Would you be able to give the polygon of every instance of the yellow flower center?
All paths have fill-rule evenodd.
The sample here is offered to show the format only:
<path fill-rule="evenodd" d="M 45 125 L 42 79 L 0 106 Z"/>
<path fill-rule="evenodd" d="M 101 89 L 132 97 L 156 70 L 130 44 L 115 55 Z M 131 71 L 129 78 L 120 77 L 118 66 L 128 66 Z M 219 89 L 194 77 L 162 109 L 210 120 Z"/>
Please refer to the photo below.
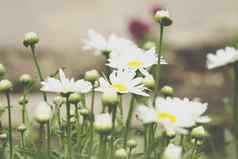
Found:
<path fill-rule="evenodd" d="M 167 121 L 165 120 L 172 122 L 172 123 L 176 123 L 177 119 L 175 115 L 173 115 L 167 112 L 159 112 L 158 115 L 158 120 L 161 121 Z"/>
<path fill-rule="evenodd" d="M 136 69 L 134 68 L 137 68 L 141 67 L 144 63 L 143 61 L 139 60 L 132 60 L 128 62 L 128 67 Z"/>
<path fill-rule="evenodd" d="M 127 87 L 123 84 L 119 83 L 112 83 L 112 87 L 115 89 L 117 89 L 115 90 L 121 93 L 125 93 L 129 91 L 128 90 Z"/>

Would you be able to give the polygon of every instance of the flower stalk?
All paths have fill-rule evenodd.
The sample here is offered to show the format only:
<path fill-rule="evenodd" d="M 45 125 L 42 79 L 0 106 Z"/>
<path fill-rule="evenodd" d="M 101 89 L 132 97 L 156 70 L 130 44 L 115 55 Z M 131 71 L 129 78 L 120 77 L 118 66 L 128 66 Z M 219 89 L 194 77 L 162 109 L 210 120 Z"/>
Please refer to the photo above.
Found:
<path fill-rule="evenodd" d="M 162 25 L 160 25 L 160 38 L 159 42 L 158 57 L 158 62 L 156 66 L 155 75 L 155 88 L 153 100 L 153 106 L 155 107 L 156 98 L 158 94 L 159 90 L 160 78 L 160 63 L 162 52 L 163 38 L 164 30 L 164 26 Z"/>
<path fill-rule="evenodd" d="M 131 99 L 130 104 L 129 110 L 126 122 L 125 132 L 124 139 L 124 149 L 126 146 L 128 138 L 129 130 L 131 123 L 132 116 L 134 108 L 135 102 L 135 97 L 132 95 Z"/>
<path fill-rule="evenodd" d="M 66 97 L 66 108 L 67 124 L 67 139 L 66 154 L 66 159 L 71 159 L 71 131 L 70 116 L 70 105 L 69 98 L 69 94 L 67 94 Z"/>
<path fill-rule="evenodd" d="M 10 93 L 8 92 L 6 92 L 7 103 L 8 113 L 8 132 L 9 138 L 8 136 L 9 142 L 9 150 L 10 148 L 9 155 L 10 159 L 14 158 L 13 157 L 13 149 L 12 134 L 12 125 L 11 110 L 10 95 Z"/>
<path fill-rule="evenodd" d="M 31 51 L 33 56 L 33 60 L 37 70 L 40 80 L 40 81 L 44 81 L 44 79 L 41 71 L 40 66 L 37 59 L 35 49 L 35 45 L 31 45 Z M 44 91 L 42 92 L 43 94 L 44 101 L 47 101 L 47 96 L 45 92 Z"/>
<path fill-rule="evenodd" d="M 234 115 L 233 113 L 234 127 L 234 131 L 236 150 L 236 158 L 238 158 L 238 124 L 237 126 L 238 122 L 238 63 L 235 63 L 234 66 L 234 89 L 233 104 L 233 111 Z"/>

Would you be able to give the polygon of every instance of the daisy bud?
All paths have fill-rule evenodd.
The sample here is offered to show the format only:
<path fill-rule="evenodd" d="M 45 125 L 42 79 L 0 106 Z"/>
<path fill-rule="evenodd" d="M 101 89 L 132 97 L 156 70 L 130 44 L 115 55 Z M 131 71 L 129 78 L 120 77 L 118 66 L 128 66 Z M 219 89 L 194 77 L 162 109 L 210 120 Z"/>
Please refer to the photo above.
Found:
<path fill-rule="evenodd" d="M 81 98 L 80 94 L 78 93 L 74 93 L 70 94 L 69 98 L 69 102 L 73 104 L 76 104 L 80 102 Z"/>
<path fill-rule="evenodd" d="M 163 86 L 160 91 L 165 97 L 172 96 L 173 96 L 174 92 L 174 89 L 172 87 L 168 86 Z"/>
<path fill-rule="evenodd" d="M 79 113 L 83 116 L 88 116 L 90 113 L 88 109 L 84 108 L 83 109 L 79 109 Z"/>
<path fill-rule="evenodd" d="M 5 65 L 0 64 L 0 78 L 1 78 L 5 75 L 6 71 L 5 67 L 3 66 Z"/>
<path fill-rule="evenodd" d="M 143 49 L 148 50 L 153 49 L 151 48 L 156 48 L 156 43 L 152 41 L 150 41 L 146 42 L 143 46 Z"/>
<path fill-rule="evenodd" d="M 127 141 L 127 143 L 128 147 L 132 149 L 136 147 L 137 145 L 137 144 L 136 140 L 131 139 Z"/>
<path fill-rule="evenodd" d="M 203 126 L 200 126 L 193 128 L 191 133 L 192 137 L 199 139 L 202 139 L 208 136 L 208 134 L 204 128 Z"/>
<path fill-rule="evenodd" d="M 112 119 L 111 115 L 107 114 L 109 113 L 103 113 L 105 114 L 96 115 L 95 118 L 94 127 L 96 131 L 100 134 L 104 135 L 108 135 L 111 131 L 112 127 Z"/>
<path fill-rule="evenodd" d="M 34 117 L 37 122 L 41 124 L 44 124 L 49 121 L 52 116 L 52 111 L 49 105 L 45 102 L 40 102 L 38 106 L 36 107 L 35 111 L 35 115 Z"/>
<path fill-rule="evenodd" d="M 21 124 L 17 129 L 18 131 L 22 133 L 26 131 L 27 127 L 26 128 L 25 124 Z"/>
<path fill-rule="evenodd" d="M 6 140 L 7 138 L 7 134 L 5 133 L 1 133 L 0 136 L 0 140 Z"/>
<path fill-rule="evenodd" d="M 94 82 L 98 80 L 100 76 L 99 72 L 98 71 L 94 69 L 94 70 L 87 71 L 84 76 L 85 80 L 92 82 Z"/>
<path fill-rule="evenodd" d="M 128 155 L 127 151 L 123 148 L 121 148 L 115 151 L 115 158 L 118 159 L 127 159 Z"/>
<path fill-rule="evenodd" d="M 0 83 L 0 92 L 8 92 L 12 90 L 13 88 L 12 82 L 6 79 L 5 80 L 1 80 Z"/>
<path fill-rule="evenodd" d="M 20 105 L 24 105 L 28 103 L 28 100 L 23 96 L 22 95 L 19 99 L 19 103 Z"/>
<path fill-rule="evenodd" d="M 161 26 L 168 26 L 172 24 L 172 20 L 168 11 L 166 10 L 160 10 L 156 12 L 154 16 L 155 21 L 159 23 L 160 23 Z"/>
<path fill-rule="evenodd" d="M 65 98 L 64 98 L 61 96 L 57 96 L 53 99 L 53 103 L 58 106 L 59 106 L 64 103 L 65 103 Z"/>
<path fill-rule="evenodd" d="M 153 77 L 145 77 L 142 81 L 143 85 L 149 89 L 153 90 L 155 86 L 155 79 L 154 81 Z"/>
<path fill-rule="evenodd" d="M 24 38 L 23 43 L 25 47 L 32 46 L 33 46 L 39 42 L 39 38 L 37 34 L 33 32 L 29 32 L 27 33 L 26 33 Z"/>
<path fill-rule="evenodd" d="M 167 148 L 165 149 L 162 159 L 181 159 L 182 157 L 182 148 L 179 146 L 173 144 L 169 144 Z"/>
<path fill-rule="evenodd" d="M 116 106 L 119 102 L 119 98 L 116 92 L 112 91 L 107 91 L 103 93 L 102 98 L 102 102 L 104 106 Z"/>
<path fill-rule="evenodd" d="M 176 132 L 172 130 L 169 130 L 165 132 L 167 137 L 171 139 L 175 137 L 176 136 Z"/>
<path fill-rule="evenodd" d="M 31 76 L 28 74 L 24 74 L 22 75 L 21 75 L 19 80 L 21 84 L 23 84 L 25 86 L 31 86 L 33 84 L 33 80 Z"/>
<path fill-rule="evenodd" d="M 71 124 L 75 124 L 76 123 L 76 119 L 74 118 L 70 118 L 70 122 Z"/>

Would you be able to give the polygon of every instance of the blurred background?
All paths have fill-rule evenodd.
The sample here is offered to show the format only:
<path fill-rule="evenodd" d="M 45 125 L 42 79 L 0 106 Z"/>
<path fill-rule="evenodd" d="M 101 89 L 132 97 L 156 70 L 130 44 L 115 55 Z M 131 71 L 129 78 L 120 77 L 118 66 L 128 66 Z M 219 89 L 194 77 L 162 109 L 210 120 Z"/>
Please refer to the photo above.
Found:
<path fill-rule="evenodd" d="M 82 43 L 81 39 L 87 38 L 87 29 L 93 29 L 106 36 L 112 33 L 135 40 L 140 45 L 145 39 L 150 40 L 157 41 L 159 37 L 159 26 L 153 22 L 153 12 L 158 9 L 163 8 L 167 8 L 171 13 L 173 20 L 173 25 L 166 29 L 165 38 L 165 46 L 164 53 L 169 65 L 163 68 L 162 84 L 170 85 L 174 87 L 176 91 L 176 96 L 194 98 L 199 98 L 209 103 L 209 113 L 219 115 L 222 117 L 214 120 L 213 124 L 229 128 L 231 127 L 229 109 L 226 105 L 230 105 L 225 97 L 230 95 L 231 89 L 231 71 L 228 67 L 218 71 L 208 71 L 206 68 L 206 54 L 228 45 L 237 45 L 238 29 L 238 0 L 232 0 L 159 0 L 66 0 L 23 0 L 19 1 L 13 0 L 0 0 L 0 17 L 1 21 L 0 38 L 0 63 L 4 64 L 8 72 L 7 76 L 17 84 L 17 80 L 20 75 L 24 73 L 30 73 L 37 80 L 37 76 L 32 62 L 30 50 L 26 48 L 21 44 L 25 33 L 31 31 L 36 32 L 40 37 L 40 42 L 37 48 L 37 53 L 45 76 L 55 71 L 60 67 L 66 67 L 66 71 L 68 75 L 78 77 L 87 70 L 96 68 L 102 71 L 105 63 L 105 58 L 98 56 L 94 56 L 92 52 L 86 52 L 82 50 Z M 33 98 L 38 99 L 37 93 Z M 15 93 L 19 91 L 17 86 Z M 215 131 L 220 130 L 218 127 Z"/>

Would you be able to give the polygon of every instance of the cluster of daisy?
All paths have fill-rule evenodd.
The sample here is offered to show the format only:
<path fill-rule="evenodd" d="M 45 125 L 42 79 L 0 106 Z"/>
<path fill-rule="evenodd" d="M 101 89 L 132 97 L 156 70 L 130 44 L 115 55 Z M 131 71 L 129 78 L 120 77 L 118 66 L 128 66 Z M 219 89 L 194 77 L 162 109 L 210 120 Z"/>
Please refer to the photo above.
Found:
<path fill-rule="evenodd" d="M 35 48 L 39 42 L 39 37 L 34 32 L 26 33 L 23 43 L 25 47 L 30 47 L 41 84 L 40 90 L 43 95 L 43 100 L 36 106 L 34 116 L 35 121 L 39 124 L 39 149 L 35 149 L 34 143 L 27 141 L 32 134 L 33 121 L 28 117 L 27 105 L 28 103 L 28 97 L 33 85 L 33 80 L 30 75 L 25 74 L 20 77 L 20 82 L 24 88 L 24 92 L 19 101 L 22 113 L 22 124 L 18 127 L 21 137 L 21 143 L 20 147 L 14 147 L 12 134 L 10 92 L 13 88 L 12 83 L 8 80 L 4 79 L 5 69 L 3 65 L 0 65 L 0 91 L 6 95 L 9 118 L 9 124 L 7 142 L 9 146 L 9 158 L 13 159 L 16 154 L 20 154 L 24 157 L 30 155 L 25 151 L 32 151 L 39 155 L 45 155 L 49 158 L 61 158 L 70 159 L 79 158 L 112 158 L 129 159 L 138 155 L 134 150 L 138 144 L 131 134 L 132 132 L 132 118 L 136 117 L 144 126 L 139 128 L 144 136 L 144 150 L 142 154 L 146 158 L 181 159 L 183 155 L 187 153 L 188 149 L 184 143 L 185 141 L 194 146 L 194 149 L 207 137 L 207 133 L 205 129 L 202 125 L 209 122 L 210 118 L 204 114 L 207 109 L 207 103 L 203 103 L 199 101 L 182 98 L 174 97 L 173 87 L 165 86 L 159 91 L 160 85 L 160 73 L 161 65 L 166 65 L 167 63 L 161 52 L 164 28 L 169 26 L 173 23 L 167 10 L 158 10 L 155 15 L 155 21 L 160 24 L 161 31 L 161 35 L 159 48 L 153 45 L 145 49 L 141 48 L 135 43 L 125 38 L 112 34 L 107 38 L 98 33 L 93 30 L 88 30 L 88 38 L 82 40 L 84 45 L 83 50 L 93 51 L 97 55 L 105 56 L 107 71 L 102 73 L 96 70 L 86 71 L 82 79 L 67 78 L 62 68 L 58 69 L 56 73 L 46 78 L 43 75 L 35 52 Z M 209 54 L 209 69 L 216 66 L 215 62 L 216 56 Z M 60 146 L 56 148 L 51 144 L 52 137 L 56 139 Z M 224 59 L 219 62 L 220 65 L 233 62 L 229 56 L 224 64 Z M 48 97 L 49 93 L 57 94 L 52 101 Z M 190 158 L 197 157 L 199 153 L 194 154 L 197 150 L 193 150 Z M 122 99 L 130 97 L 130 103 L 125 104 Z M 231 56 L 235 57 L 236 50 L 228 48 L 231 52 Z M 99 93 L 102 105 L 96 101 Z M 217 56 L 222 57 L 225 51 L 222 51 Z M 47 151 L 46 155 L 43 146 L 46 146 Z M 96 111 L 95 107 L 100 110 L 101 114 Z M 4 134 L 0 129 L 0 136 Z M 196 141 L 190 141 L 191 137 Z M 55 149 L 59 150 L 58 154 Z M 64 150 L 63 154 L 60 152 Z"/>

